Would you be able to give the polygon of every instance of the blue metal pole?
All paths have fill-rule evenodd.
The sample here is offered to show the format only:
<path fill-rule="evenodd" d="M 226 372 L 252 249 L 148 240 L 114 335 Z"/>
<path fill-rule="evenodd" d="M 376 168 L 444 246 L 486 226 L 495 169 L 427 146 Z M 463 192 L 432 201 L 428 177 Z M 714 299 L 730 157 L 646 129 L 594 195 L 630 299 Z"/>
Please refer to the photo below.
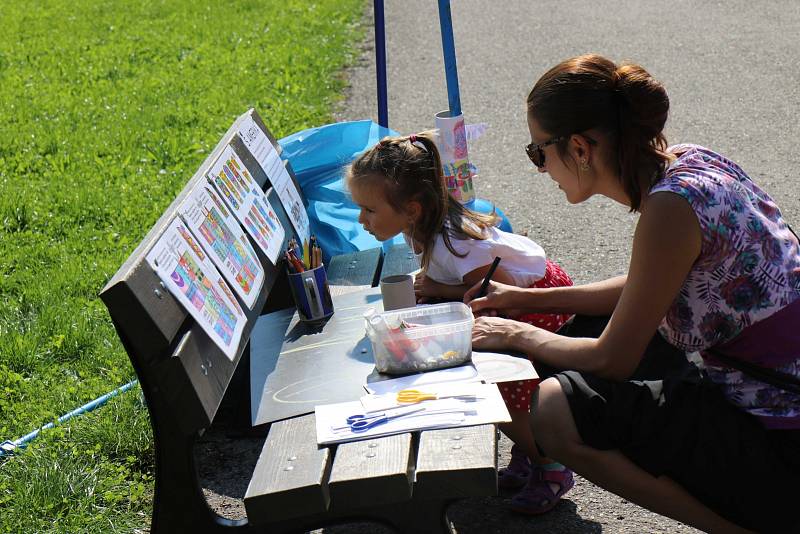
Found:
<path fill-rule="evenodd" d="M 388 127 L 388 109 L 387 86 L 386 63 L 385 29 L 384 10 L 384 4 L 383 0 L 374 0 L 375 51 L 376 57 L 376 69 L 378 112 L 378 122 L 381 126 Z"/>
<path fill-rule="evenodd" d="M 438 2 L 443 54 L 444 58 L 449 108 L 451 116 L 457 116 L 461 114 L 461 108 L 456 59 L 452 24 L 452 20 L 449 0 L 439 0 Z"/>
<path fill-rule="evenodd" d="M 138 383 L 136 379 L 116 389 L 58 418 L 57 422 L 60 424 L 77 415 L 89 412 L 102 405 L 115 396 L 130 389 Z M 0 444 L 0 457 L 13 452 L 16 448 L 24 448 L 28 443 L 34 439 L 44 430 L 55 427 L 55 424 L 51 422 L 16 440 L 12 441 L 5 441 Z"/>

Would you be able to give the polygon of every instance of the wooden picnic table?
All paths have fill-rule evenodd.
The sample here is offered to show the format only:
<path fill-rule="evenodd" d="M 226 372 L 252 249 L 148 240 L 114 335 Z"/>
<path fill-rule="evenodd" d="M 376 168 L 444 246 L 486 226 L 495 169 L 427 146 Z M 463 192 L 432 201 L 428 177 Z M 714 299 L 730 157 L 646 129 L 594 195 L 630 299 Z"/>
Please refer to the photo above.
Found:
<path fill-rule="evenodd" d="M 283 249 L 292 235 L 292 223 L 268 177 L 237 136 L 238 126 L 251 119 L 277 144 L 253 109 L 236 120 L 201 166 L 104 288 L 101 295 L 136 373 L 146 401 L 153 430 L 155 457 L 155 485 L 151 533 L 295 532 L 349 520 L 377 520 L 406 533 L 449 530 L 444 513 L 449 502 L 462 497 L 493 495 L 497 492 L 496 461 L 497 432 L 494 425 L 415 432 L 331 446 L 317 446 L 312 401 L 356 399 L 372 365 L 363 352 L 363 322 L 356 308 L 379 302 L 378 282 L 382 276 L 416 270 L 413 254 L 400 246 L 385 253 L 379 248 L 333 257 L 327 266 L 336 312 L 320 332 L 311 332 L 296 324 L 283 260 L 273 263 L 256 249 L 266 279 L 252 306 L 246 307 L 242 335 L 233 357 L 228 357 L 176 299 L 145 259 L 148 253 L 177 216 L 179 206 L 195 188 L 206 185 L 206 174 L 227 147 L 233 147 L 269 200 L 286 232 Z M 246 520 L 225 519 L 209 508 L 197 472 L 209 468 L 195 451 L 199 439 L 223 418 L 231 417 L 235 426 L 240 419 L 220 408 L 225 398 L 252 398 L 253 423 L 267 435 L 245 496 Z M 313 349 L 315 336 L 344 338 L 337 348 Z M 311 389 L 297 388 L 299 380 L 310 380 Z M 326 395 L 322 399 L 308 396 L 309 391 Z M 286 168 L 295 184 L 299 187 L 287 161 Z M 287 346 L 302 349 L 286 355 Z"/>
<path fill-rule="evenodd" d="M 266 447 L 283 452 L 261 457 L 255 471 L 262 476 L 253 478 L 244 500 L 248 515 L 251 519 L 276 508 L 285 509 L 289 502 L 299 502 L 298 494 L 319 505 L 320 510 L 335 509 L 342 504 L 367 509 L 390 505 L 389 521 L 401 530 L 417 532 L 446 528 L 445 509 L 456 498 L 494 494 L 496 490 L 496 453 L 497 433 L 493 425 L 415 432 L 325 447 L 309 448 L 314 454 L 299 457 L 303 441 L 316 443 L 313 410 L 315 405 L 358 400 L 364 393 L 363 383 L 390 378 L 375 371 L 370 340 L 365 335 L 363 314 L 370 307 L 382 312 L 381 291 L 352 275 L 357 259 L 347 259 L 331 269 L 331 279 L 351 282 L 350 286 L 338 286 L 334 298 L 335 314 L 319 328 L 303 324 L 294 309 L 280 310 L 260 317 L 252 330 L 250 353 L 252 422 L 254 426 L 273 423 Z M 392 247 L 384 260 L 380 278 L 386 273 L 397 274 L 418 268 L 406 246 Z M 328 495 L 324 492 L 325 472 L 329 472 L 327 483 Z M 315 488 L 313 497 L 309 497 L 311 487 Z"/>

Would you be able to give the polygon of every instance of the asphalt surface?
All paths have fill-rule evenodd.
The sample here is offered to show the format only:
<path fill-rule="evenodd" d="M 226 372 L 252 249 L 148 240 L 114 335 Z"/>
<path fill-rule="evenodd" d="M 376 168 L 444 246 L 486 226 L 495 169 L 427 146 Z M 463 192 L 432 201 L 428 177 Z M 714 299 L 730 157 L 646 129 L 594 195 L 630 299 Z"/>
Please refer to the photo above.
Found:
<path fill-rule="evenodd" d="M 672 104 L 666 133 L 670 143 L 689 142 L 707 146 L 735 160 L 778 202 L 790 224 L 800 228 L 800 163 L 798 114 L 800 110 L 800 2 L 793 0 L 756 2 L 739 0 L 722 2 L 677 0 L 669 2 L 618 0 L 584 2 L 576 0 L 504 1 L 453 0 L 452 11 L 463 113 L 467 123 L 485 122 L 491 126 L 484 136 L 470 145 L 470 160 L 480 169 L 475 185 L 478 196 L 492 201 L 507 214 L 516 231 L 531 236 L 581 284 L 626 272 L 636 216 L 608 199 L 594 198 L 578 206 L 570 206 L 550 178 L 534 171 L 522 148 L 530 142 L 525 123 L 525 97 L 539 76 L 562 59 L 589 52 L 600 53 L 616 61 L 629 60 L 641 64 L 666 86 Z M 430 0 L 386 1 L 386 20 L 390 126 L 403 134 L 433 128 L 434 114 L 448 107 L 436 1 Z M 580 532 L 695 532 L 690 528 L 647 511 L 601 489 L 582 479 L 555 510 L 539 518 L 522 517 L 506 510 L 507 496 L 463 501 L 451 508 L 451 519 L 459 533 Z M 349 72 L 350 90 L 337 116 L 340 120 L 377 119 L 374 44 L 370 33 L 359 65 Z M 324 532 L 374 531 L 372 526 L 326 528 Z M 507 462 L 509 441 L 502 439 L 500 464 Z"/>

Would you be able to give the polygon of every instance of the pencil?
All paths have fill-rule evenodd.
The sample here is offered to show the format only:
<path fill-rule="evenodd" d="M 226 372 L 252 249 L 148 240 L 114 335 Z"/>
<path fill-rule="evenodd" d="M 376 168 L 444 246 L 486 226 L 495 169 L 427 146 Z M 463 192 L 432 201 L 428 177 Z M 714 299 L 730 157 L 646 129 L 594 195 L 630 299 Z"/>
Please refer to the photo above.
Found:
<path fill-rule="evenodd" d="M 495 257 L 480 287 L 479 291 L 474 298 L 479 298 L 485 296 L 489 283 L 501 259 L 500 257 Z"/>

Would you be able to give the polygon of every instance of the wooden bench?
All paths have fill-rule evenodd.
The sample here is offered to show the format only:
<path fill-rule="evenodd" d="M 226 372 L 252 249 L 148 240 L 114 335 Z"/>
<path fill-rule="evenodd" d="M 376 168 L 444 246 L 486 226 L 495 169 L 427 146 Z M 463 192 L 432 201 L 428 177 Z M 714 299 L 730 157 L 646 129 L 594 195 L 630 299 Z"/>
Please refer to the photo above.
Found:
<path fill-rule="evenodd" d="M 238 124 L 250 115 L 277 147 L 259 116 L 252 110 L 237 119 L 190 181 L 100 293 L 138 377 L 147 403 L 153 431 L 155 454 L 155 487 L 151 533 L 255 532 L 299 531 L 344 521 L 373 520 L 387 524 L 402 532 L 448 531 L 445 509 L 452 499 L 496 494 L 496 428 L 492 425 L 411 433 L 326 447 L 316 445 L 313 414 L 291 417 L 260 428 L 267 435 L 245 496 L 246 520 L 224 519 L 209 508 L 199 481 L 195 449 L 199 439 L 227 410 L 219 410 L 224 400 L 248 398 L 250 347 L 250 335 L 262 315 L 291 306 L 283 264 L 273 265 L 258 252 L 267 279 L 252 311 L 248 311 L 242 339 L 231 362 L 169 292 L 144 258 L 175 215 L 181 202 L 204 175 L 228 144 L 240 142 L 236 136 Z M 328 271 L 334 294 L 374 286 L 383 274 L 407 273 L 416 267 L 406 248 L 397 247 L 384 257 L 380 249 L 335 257 L 329 262 Z M 237 152 L 255 180 L 263 187 L 286 231 L 284 247 L 294 231 L 268 179 L 245 149 Z M 242 417 L 235 418 L 231 424 L 240 425 Z"/>

